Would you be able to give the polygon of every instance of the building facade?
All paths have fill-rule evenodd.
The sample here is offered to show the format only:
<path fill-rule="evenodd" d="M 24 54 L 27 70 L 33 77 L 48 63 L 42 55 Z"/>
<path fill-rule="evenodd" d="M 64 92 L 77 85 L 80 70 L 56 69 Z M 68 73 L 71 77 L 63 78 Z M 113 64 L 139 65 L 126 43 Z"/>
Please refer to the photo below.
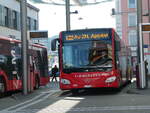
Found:
<path fill-rule="evenodd" d="M 11 37 L 17 39 L 21 39 L 21 32 L 20 15 L 20 4 L 19 0 L 0 0 L 0 35 L 2 36 Z M 38 30 L 39 22 L 39 16 L 38 18 L 39 9 L 29 4 L 27 4 L 27 29 L 30 30 Z"/>
<path fill-rule="evenodd" d="M 135 66 L 137 63 L 137 55 L 138 57 L 137 50 L 137 40 L 138 42 L 137 35 L 137 14 L 136 10 L 137 6 L 137 0 L 116 0 L 115 16 L 116 18 L 116 28 L 119 35 L 126 44 L 127 46 L 131 48 L 132 54 L 133 65 Z M 148 15 L 150 12 L 150 1 L 148 0 L 141 0 L 142 2 L 142 23 L 150 23 L 150 15 Z M 144 55 L 145 59 L 147 59 L 150 64 L 150 37 L 149 33 L 143 33 L 144 45 Z M 150 70 L 150 65 L 149 67 L 149 72 Z"/>

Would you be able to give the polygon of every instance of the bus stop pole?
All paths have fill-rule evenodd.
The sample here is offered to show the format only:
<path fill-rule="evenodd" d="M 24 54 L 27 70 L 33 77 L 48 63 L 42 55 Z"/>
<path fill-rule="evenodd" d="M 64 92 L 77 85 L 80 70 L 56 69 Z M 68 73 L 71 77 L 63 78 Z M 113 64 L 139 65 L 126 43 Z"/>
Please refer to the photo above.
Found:
<path fill-rule="evenodd" d="M 141 26 L 142 22 L 142 0 L 137 0 L 137 39 L 138 43 L 137 41 L 138 47 L 138 52 L 137 56 L 138 60 L 138 68 L 137 68 L 139 73 L 138 74 L 137 79 L 140 79 L 138 80 L 139 82 L 138 84 L 140 85 L 138 86 L 140 89 L 144 89 L 146 86 L 146 81 L 145 68 L 144 57 L 143 42 L 143 38 Z"/>
<path fill-rule="evenodd" d="M 66 0 L 66 4 L 65 2 L 66 6 L 66 30 L 69 31 L 70 29 L 70 0 Z"/>
<path fill-rule="evenodd" d="M 146 77 L 145 68 L 144 55 L 143 42 L 142 28 L 142 24 L 139 24 L 139 28 L 140 40 L 139 38 L 140 44 L 140 65 L 139 69 L 140 67 L 139 73 L 140 71 L 140 85 L 141 83 L 140 88 L 142 89 L 146 88 Z"/>
<path fill-rule="evenodd" d="M 22 49 L 22 66 L 23 76 L 22 80 L 23 86 L 23 94 L 26 95 L 27 95 L 27 73 L 28 75 L 27 66 L 27 20 L 26 22 L 27 18 L 27 7 L 26 3 L 27 4 L 26 0 L 20 0 L 20 5 L 21 19 L 21 35 L 22 47 L 21 45 Z"/>

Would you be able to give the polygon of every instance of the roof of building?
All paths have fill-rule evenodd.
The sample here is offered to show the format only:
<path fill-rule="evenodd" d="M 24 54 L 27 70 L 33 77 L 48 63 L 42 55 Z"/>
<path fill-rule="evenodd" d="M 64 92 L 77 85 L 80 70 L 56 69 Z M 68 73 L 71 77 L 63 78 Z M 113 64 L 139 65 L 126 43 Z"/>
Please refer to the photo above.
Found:
<path fill-rule="evenodd" d="M 28 7 L 33 9 L 37 11 L 38 12 L 39 12 L 39 8 L 36 7 L 28 3 L 27 4 Z M 19 2 L 21 1 L 19 0 L 15 0 Z"/>
<path fill-rule="evenodd" d="M 28 7 L 33 9 L 37 11 L 38 13 L 39 11 L 40 10 L 36 7 L 28 3 L 27 4 Z"/>

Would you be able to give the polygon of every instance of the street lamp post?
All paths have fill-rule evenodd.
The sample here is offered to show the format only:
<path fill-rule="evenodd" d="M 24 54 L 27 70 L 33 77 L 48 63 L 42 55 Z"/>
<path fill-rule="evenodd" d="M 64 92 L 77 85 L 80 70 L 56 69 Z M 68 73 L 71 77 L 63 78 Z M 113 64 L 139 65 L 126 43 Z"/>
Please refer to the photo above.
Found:
<path fill-rule="evenodd" d="M 70 0 L 66 0 L 66 30 L 69 31 L 70 29 Z"/>
<path fill-rule="evenodd" d="M 67 31 L 71 30 L 71 26 L 70 22 L 71 24 L 70 18 L 70 14 L 78 14 L 78 11 L 76 9 L 74 12 L 70 12 L 70 0 L 66 0 L 66 29 Z"/>
<path fill-rule="evenodd" d="M 23 85 L 23 94 L 26 95 L 27 95 L 27 77 L 28 73 L 27 68 L 27 20 L 26 22 L 27 18 L 27 7 L 26 3 L 27 4 L 26 0 L 20 0 L 20 5 L 21 19 L 21 34 L 22 48 L 22 65 L 23 77 L 22 81 Z"/>

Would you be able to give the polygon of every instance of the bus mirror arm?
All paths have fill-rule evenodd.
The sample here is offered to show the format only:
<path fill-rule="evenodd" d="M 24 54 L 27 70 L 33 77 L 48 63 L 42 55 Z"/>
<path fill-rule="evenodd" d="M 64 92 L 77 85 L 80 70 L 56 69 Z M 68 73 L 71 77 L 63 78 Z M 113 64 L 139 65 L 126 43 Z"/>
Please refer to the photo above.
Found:
<path fill-rule="evenodd" d="M 52 51 L 56 51 L 56 42 L 60 40 L 57 38 L 55 40 L 54 38 L 51 42 L 51 49 Z"/>

